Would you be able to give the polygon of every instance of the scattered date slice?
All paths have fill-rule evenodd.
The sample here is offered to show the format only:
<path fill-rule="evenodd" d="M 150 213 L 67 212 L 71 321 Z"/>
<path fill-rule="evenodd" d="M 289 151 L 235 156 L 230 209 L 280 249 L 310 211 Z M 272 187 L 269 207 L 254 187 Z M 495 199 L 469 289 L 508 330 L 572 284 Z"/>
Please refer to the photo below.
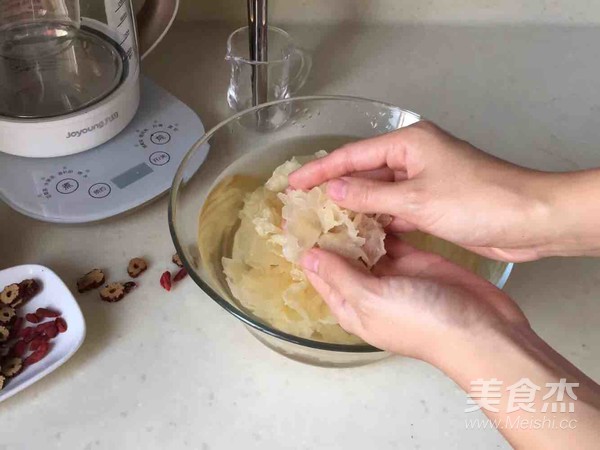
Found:
<path fill-rule="evenodd" d="M 139 276 L 148 269 L 148 265 L 146 261 L 142 258 L 137 257 L 132 259 L 131 259 L 128 265 L 127 272 L 130 277 L 135 278 Z"/>
<path fill-rule="evenodd" d="M 124 289 L 126 294 L 130 293 L 130 292 L 136 288 L 137 288 L 137 284 L 134 282 L 130 281 L 123 284 Z"/>
<path fill-rule="evenodd" d="M 101 269 L 94 269 L 80 278 L 77 282 L 78 293 L 83 293 L 98 288 L 104 284 L 106 280 L 106 277 L 104 273 Z"/>
<path fill-rule="evenodd" d="M 120 283 L 110 283 L 100 290 L 100 296 L 101 300 L 112 303 L 117 302 L 123 299 L 126 293 L 124 285 Z"/>
<path fill-rule="evenodd" d="M 177 254 L 179 253 L 175 253 L 172 257 L 172 262 L 178 266 L 178 267 L 182 268 L 183 266 L 183 264 L 179 255 Z"/>

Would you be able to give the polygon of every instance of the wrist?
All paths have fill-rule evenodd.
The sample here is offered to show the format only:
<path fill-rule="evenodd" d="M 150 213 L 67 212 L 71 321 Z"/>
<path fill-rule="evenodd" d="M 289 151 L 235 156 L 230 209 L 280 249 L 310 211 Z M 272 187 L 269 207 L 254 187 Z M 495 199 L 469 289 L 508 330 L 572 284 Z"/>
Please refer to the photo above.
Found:
<path fill-rule="evenodd" d="M 548 227 L 551 236 L 551 240 L 543 252 L 545 256 L 600 256 L 600 204 L 597 199 L 600 194 L 600 169 L 565 173 L 556 173 L 546 174 L 545 179 L 542 184 L 549 207 Z"/>

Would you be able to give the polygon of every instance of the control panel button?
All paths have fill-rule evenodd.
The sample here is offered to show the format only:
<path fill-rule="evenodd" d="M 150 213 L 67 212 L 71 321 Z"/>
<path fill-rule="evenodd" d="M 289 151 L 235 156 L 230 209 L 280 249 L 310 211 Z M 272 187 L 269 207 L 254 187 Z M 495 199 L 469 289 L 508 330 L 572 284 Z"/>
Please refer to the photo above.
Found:
<path fill-rule="evenodd" d="M 150 163 L 156 166 L 163 166 L 167 164 L 170 160 L 170 156 L 168 153 L 161 151 L 157 151 L 150 155 L 149 159 Z"/>
<path fill-rule="evenodd" d="M 89 195 L 93 198 L 99 199 L 107 197 L 111 192 L 111 187 L 106 183 L 96 183 L 90 187 L 88 191 Z"/>
<path fill-rule="evenodd" d="M 76 191 L 79 187 L 79 183 L 75 180 L 71 178 L 61 179 L 56 185 L 56 191 L 62 194 L 70 194 Z"/>
<path fill-rule="evenodd" d="M 153 133 L 152 133 L 150 137 L 151 142 L 157 145 L 164 145 L 168 143 L 171 139 L 171 135 L 168 132 L 164 131 L 158 131 Z"/>

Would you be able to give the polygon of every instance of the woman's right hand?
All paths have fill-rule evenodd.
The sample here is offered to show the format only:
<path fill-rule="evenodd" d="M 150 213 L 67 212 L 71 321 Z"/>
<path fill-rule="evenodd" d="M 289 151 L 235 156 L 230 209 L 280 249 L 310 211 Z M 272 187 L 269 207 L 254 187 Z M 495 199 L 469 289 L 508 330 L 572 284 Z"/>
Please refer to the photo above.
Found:
<path fill-rule="evenodd" d="M 425 121 L 391 133 L 346 145 L 325 157 L 311 162 L 289 176 L 291 188 L 306 189 L 327 182 L 327 194 L 339 205 L 358 212 L 391 214 L 394 218 L 391 231 L 421 230 L 458 244 L 484 256 L 511 261 L 525 261 L 556 254 L 592 254 L 600 248 L 598 232 L 600 209 L 597 204 L 580 211 L 572 209 L 577 202 L 586 203 L 579 191 L 600 195 L 600 186 L 582 188 L 575 192 L 566 192 L 563 186 L 574 186 L 598 178 L 598 173 L 550 174 L 520 167 L 489 155 Z M 590 248 L 589 238 L 570 232 L 579 228 L 588 214 L 588 227 L 595 243 Z"/>

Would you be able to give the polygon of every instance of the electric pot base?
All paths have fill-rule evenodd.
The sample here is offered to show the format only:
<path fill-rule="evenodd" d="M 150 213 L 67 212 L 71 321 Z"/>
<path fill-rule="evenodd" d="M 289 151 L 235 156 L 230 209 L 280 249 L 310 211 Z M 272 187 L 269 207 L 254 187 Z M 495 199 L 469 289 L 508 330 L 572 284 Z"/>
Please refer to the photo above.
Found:
<path fill-rule="evenodd" d="M 83 223 L 101 220 L 123 213 L 145 204 L 169 189 L 176 171 L 185 154 L 204 133 L 204 126 L 194 111 L 168 92 L 145 77 L 141 77 L 141 99 L 139 109 L 131 123 L 117 136 L 103 145 L 81 153 L 57 158 L 27 158 L 0 153 L 0 198 L 18 212 L 39 220 L 58 223 Z M 208 153 L 208 144 L 194 161 L 196 168 L 200 167 Z"/>

